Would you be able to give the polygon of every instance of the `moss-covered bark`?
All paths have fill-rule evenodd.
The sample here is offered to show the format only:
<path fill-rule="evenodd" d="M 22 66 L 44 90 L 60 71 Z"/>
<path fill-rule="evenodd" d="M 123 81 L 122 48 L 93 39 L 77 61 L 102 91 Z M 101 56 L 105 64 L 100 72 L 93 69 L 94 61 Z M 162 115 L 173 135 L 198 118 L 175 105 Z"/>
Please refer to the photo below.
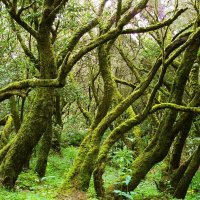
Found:
<path fill-rule="evenodd" d="M 136 117 L 134 117 L 130 119 L 121 124 L 113 130 L 110 134 L 105 140 L 101 146 L 98 158 L 96 164 L 93 174 L 94 178 L 94 182 L 95 190 L 97 194 L 98 197 L 102 197 L 103 198 L 105 194 L 105 191 L 103 182 L 103 178 L 102 176 L 105 170 L 105 169 L 107 158 L 109 151 L 115 143 L 116 142 L 128 131 L 133 127 L 140 123 L 144 118 Z"/>
<path fill-rule="evenodd" d="M 106 51 L 105 45 L 101 45 L 98 49 L 99 68 L 104 84 L 104 89 L 103 96 L 98 108 L 96 116 L 91 125 L 90 130 L 87 137 L 83 141 L 80 147 L 79 153 L 74 165 L 67 177 L 63 185 L 62 189 L 67 189 L 74 188 L 85 191 L 88 189 L 96 158 L 97 157 L 101 140 L 102 134 L 100 136 L 95 129 L 107 113 L 110 107 L 112 102 L 113 92 L 113 83 L 111 71 L 111 67 L 109 55 L 109 51 Z"/>
<path fill-rule="evenodd" d="M 11 96 L 9 100 L 10 104 L 11 114 L 12 114 L 15 128 L 16 133 L 17 133 L 21 125 L 21 123 L 18 110 L 17 107 L 17 103 L 14 96 L 12 96 L 12 98 Z"/>
<path fill-rule="evenodd" d="M 12 115 L 9 115 L 7 118 L 6 123 L 0 135 L 0 149 L 1 149 L 7 144 L 9 140 L 9 136 L 12 130 L 13 124 L 13 119 Z"/>
<path fill-rule="evenodd" d="M 181 157 L 184 145 L 185 145 L 185 142 L 190 130 L 192 123 L 193 119 L 193 115 L 189 113 L 185 116 L 181 116 L 183 117 L 181 120 L 183 122 L 181 127 L 180 131 L 174 129 L 172 130 L 174 135 L 176 135 L 177 135 L 172 147 L 172 152 L 169 152 L 168 155 L 169 158 L 166 162 L 165 166 L 162 171 L 162 176 L 160 180 L 158 185 L 158 189 L 161 191 L 172 190 L 174 186 L 176 186 L 176 180 L 180 176 L 181 172 L 184 168 L 185 164 L 180 166 Z M 180 119 L 178 120 L 177 120 L 180 124 Z M 174 173 L 179 175 L 173 175 Z M 169 186 L 169 181 L 170 183 L 170 189 Z M 179 132 L 178 135 L 177 134 L 177 132 Z M 187 118 L 184 120 L 182 119 Z M 178 174 L 177 172 L 178 170 Z"/>
<path fill-rule="evenodd" d="M 62 126 L 62 120 L 61 105 L 60 95 L 57 91 L 56 93 L 55 104 L 54 116 L 55 114 L 56 123 L 61 126 Z"/>
<path fill-rule="evenodd" d="M 13 188 L 18 176 L 22 170 L 24 164 L 31 154 L 33 149 L 37 144 L 41 137 L 46 131 L 48 126 L 51 121 L 53 110 L 55 95 L 54 88 L 41 88 L 37 89 L 37 93 L 34 100 L 32 107 L 27 115 L 20 128 L 16 136 L 11 144 L 9 149 L 0 166 L 0 182 L 7 187 Z M 63 6 L 65 2 L 56 1 L 55 3 L 48 1 L 44 1 L 42 15 L 37 32 L 30 28 L 25 30 L 31 31 L 35 37 L 37 41 L 37 47 L 39 55 L 41 81 L 45 81 L 47 79 L 52 79 L 56 77 L 57 67 L 53 49 L 52 44 L 52 39 L 51 30 L 53 22 L 57 13 L 61 7 L 59 6 Z M 15 8 L 11 14 L 11 17 L 16 18 Z M 23 26 L 20 22 L 19 24 Z M 56 9 L 53 7 L 56 6 Z"/>
<path fill-rule="evenodd" d="M 176 198 L 180 199 L 184 199 L 188 189 L 190 182 L 191 184 L 192 179 L 199 167 L 200 163 L 200 145 L 199 145 L 191 160 L 189 165 L 183 176 L 180 180 L 173 195 Z"/>
<path fill-rule="evenodd" d="M 180 167 L 181 157 L 182 153 L 185 142 L 191 128 L 194 116 L 194 114 L 190 113 L 184 113 L 178 119 L 176 124 L 179 124 L 180 130 L 180 131 L 176 128 L 178 127 L 174 128 L 173 127 L 174 135 L 177 135 L 173 144 L 172 151 L 168 154 L 170 158 L 167 162 L 166 165 L 165 169 L 163 169 L 163 175 L 159 183 L 159 189 L 161 189 L 161 191 L 167 190 L 174 191 L 175 188 L 185 171 L 189 163 L 189 161 L 185 162 Z M 193 99 L 190 104 L 190 106 L 198 106 L 200 102 L 198 97 L 197 99 L 197 97 L 199 92 L 198 87 L 198 78 L 199 66 L 195 60 L 195 62 L 190 73 L 190 92 Z M 182 125 L 180 127 L 180 121 L 182 121 Z M 170 189 L 168 184 L 170 181 Z M 178 135 L 175 133 L 179 132 Z"/>
<path fill-rule="evenodd" d="M 45 132 L 50 118 L 52 114 L 52 99 L 53 93 L 52 89 L 39 89 L 36 98 L 35 96 L 34 104 L 30 112 L 24 121 L 16 137 L 12 143 L 0 167 L 0 175 L 2 184 L 8 187 L 13 187 L 18 176 L 22 169 L 23 165 L 25 162 L 27 157 L 31 154 L 34 147 L 35 147 L 43 133 Z M 46 99 L 47 96 L 51 98 Z"/>
<path fill-rule="evenodd" d="M 117 102 L 124 100 L 117 90 L 115 82 L 112 76 L 111 69 L 111 65 L 109 55 L 109 49 L 111 48 L 106 48 L 106 45 L 103 45 L 98 48 L 98 54 L 100 71 L 104 82 L 104 94 L 102 100 L 99 105 L 96 117 L 91 125 L 89 134 L 86 138 L 81 145 L 78 157 L 76 161 L 75 160 L 75 165 L 70 172 L 62 188 L 67 188 L 73 187 L 80 190 L 87 190 L 90 180 L 93 171 L 95 167 L 95 163 L 99 150 L 101 139 L 103 135 L 109 124 L 107 121 L 103 129 L 99 128 L 98 126 L 106 115 L 112 102 L 113 92 L 116 98 L 117 98 Z M 128 114 L 132 117 L 135 115 L 132 109 L 128 107 Z M 69 184 L 69 182 L 75 183 L 77 184 Z M 139 132 L 137 129 L 137 138 Z M 101 123 L 104 124 L 105 121 Z M 64 185 L 69 185 L 65 187 Z"/>
<path fill-rule="evenodd" d="M 57 124 L 53 126 L 52 129 L 52 135 L 53 133 L 52 137 L 51 148 L 56 152 L 60 154 L 61 154 L 61 138 L 62 126 L 60 126 Z"/>
<path fill-rule="evenodd" d="M 100 71 L 104 84 L 104 90 L 102 99 L 98 107 L 97 114 L 91 126 L 91 129 L 93 129 L 97 127 L 97 126 L 107 113 L 112 103 L 113 91 L 114 86 L 113 83 L 111 71 L 111 67 L 109 51 L 106 50 L 106 46 L 105 45 L 101 45 L 98 49 L 98 53 L 99 67 Z"/>
<path fill-rule="evenodd" d="M 144 81 L 138 89 L 138 90 L 134 92 L 123 101 L 118 104 L 111 112 L 106 115 L 94 130 L 89 130 L 93 133 L 89 135 L 88 135 L 84 142 L 85 146 L 84 144 L 83 149 L 81 144 L 81 146 L 77 160 L 78 161 L 74 163 L 76 167 L 73 167 L 72 171 L 70 171 L 69 175 L 66 180 L 64 184 L 67 185 L 67 182 L 69 185 L 69 180 L 72 180 L 75 175 L 79 174 L 84 185 L 84 187 L 78 189 L 86 190 L 89 184 L 92 172 L 94 169 L 95 160 L 96 160 L 99 150 L 100 141 L 102 136 L 110 123 L 115 120 L 118 116 L 130 106 L 130 104 L 141 96 L 150 83 L 153 77 L 158 69 L 159 64 L 155 66 L 155 67 L 150 74 L 150 76 L 148 76 L 147 81 Z M 89 145 L 88 142 L 85 143 L 86 140 L 89 140 Z M 77 181 L 75 181 L 75 183 L 80 183 Z M 75 185 L 73 182 L 72 187 Z M 76 184 L 79 186 L 82 184 Z M 83 163 L 83 159 L 84 157 L 84 161 Z M 79 166 L 83 166 L 83 168 L 81 167 Z M 81 171 L 81 173 L 78 172 Z"/>
<path fill-rule="evenodd" d="M 116 142 L 121 138 L 121 139 L 125 139 L 126 135 L 124 134 L 133 127 L 133 136 L 135 136 L 136 146 L 136 155 L 140 153 L 141 147 L 141 132 L 139 126 L 135 125 L 139 123 L 140 119 L 136 119 L 136 115 L 132 107 L 133 106 L 129 106 L 126 111 L 126 112 L 128 116 L 131 120 L 127 123 L 128 120 L 120 125 L 120 126 L 114 129 L 111 133 L 105 140 L 101 146 L 100 148 L 100 152 L 96 163 L 93 175 L 94 177 L 94 182 L 95 190 L 97 194 L 98 197 L 103 197 L 104 195 L 103 180 L 102 176 L 104 172 L 106 164 L 106 160 L 108 153 L 110 149 L 114 144 Z M 113 88 L 113 104 L 115 105 L 124 100 L 123 96 L 121 94 L 118 89 L 114 78 L 111 79 L 112 82 Z M 118 121 L 115 123 L 117 124 L 124 120 L 123 118 L 118 118 Z"/>
<path fill-rule="evenodd" d="M 191 127 L 193 119 L 193 116 L 189 116 L 188 119 L 187 123 L 183 125 L 182 129 L 178 135 L 177 136 L 174 142 L 173 149 L 171 155 L 169 166 L 169 170 L 174 170 L 178 168 L 180 164 L 183 148 Z"/>
<path fill-rule="evenodd" d="M 173 194 L 180 180 L 183 176 L 186 170 L 189 165 L 193 155 L 189 158 L 189 159 L 182 164 L 181 164 L 179 168 L 172 172 L 172 174 L 171 174 L 169 179 L 166 181 L 170 181 L 167 183 L 170 183 L 169 188 L 166 188 L 165 186 L 165 190 L 167 190 L 172 194 Z"/>
<path fill-rule="evenodd" d="M 131 190 L 135 189 L 140 182 L 146 175 L 151 168 L 158 162 L 164 159 L 167 154 L 175 136 L 171 130 L 173 129 L 173 126 L 177 116 L 177 111 L 173 110 L 169 110 L 165 112 L 165 113 L 163 118 L 157 131 L 156 138 L 152 140 L 153 144 L 154 145 L 150 144 L 141 155 L 136 158 L 132 165 L 132 172 L 131 174 L 132 178 L 129 185 L 129 189 Z M 195 37 L 189 39 L 191 43 L 187 48 L 184 54 L 181 64 L 176 72 L 176 74 L 172 88 L 171 93 L 169 100 L 172 103 L 181 104 L 185 85 L 188 79 L 190 71 L 192 67 L 193 63 L 197 56 L 197 52 L 200 44 L 200 37 L 196 35 Z"/>
<path fill-rule="evenodd" d="M 0 162 L 1 164 L 6 155 L 13 141 L 12 139 L 11 141 L 4 146 L 0 151 Z"/>
<path fill-rule="evenodd" d="M 95 166 L 95 162 L 97 155 L 99 151 L 99 147 L 101 138 L 108 126 L 122 113 L 136 100 L 142 95 L 151 82 L 162 63 L 162 59 L 158 59 L 152 69 L 149 73 L 146 80 L 142 82 L 135 90 L 133 93 L 132 93 L 115 107 L 115 108 L 104 117 L 102 118 L 101 122 L 97 125 L 95 129 L 90 129 L 88 134 L 81 145 L 80 150 L 74 165 L 71 169 L 66 178 L 61 188 L 63 192 L 67 190 L 69 191 L 75 188 L 75 190 L 87 190 L 91 176 L 93 170 Z M 182 44 L 185 40 L 179 40 L 169 46 L 166 50 L 166 57 L 168 57 L 171 52 Z M 166 62 L 167 67 L 186 47 L 186 43 L 185 45 L 176 51 Z"/>
<path fill-rule="evenodd" d="M 37 163 L 35 168 L 35 172 L 37 173 L 39 177 L 44 177 L 45 175 L 47 163 L 49 152 L 51 148 L 52 134 L 52 122 L 50 121 L 48 125 L 46 130 L 41 139 L 40 149 L 39 150 Z"/>

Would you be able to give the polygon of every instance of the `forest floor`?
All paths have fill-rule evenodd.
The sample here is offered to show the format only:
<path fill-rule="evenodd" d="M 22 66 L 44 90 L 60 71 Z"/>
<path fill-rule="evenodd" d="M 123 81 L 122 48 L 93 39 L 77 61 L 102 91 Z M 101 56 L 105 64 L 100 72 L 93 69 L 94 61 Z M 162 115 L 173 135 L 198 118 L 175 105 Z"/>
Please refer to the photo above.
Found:
<path fill-rule="evenodd" d="M 8 191 L 2 188 L 0 190 L 0 200 L 51 200 L 56 199 L 57 190 L 62 183 L 65 176 L 64 175 L 72 164 L 75 156 L 77 152 L 77 148 L 71 147 L 66 148 L 62 150 L 62 155 L 59 155 L 53 152 L 50 153 L 46 176 L 40 180 L 36 175 L 33 170 L 28 170 L 23 172 L 20 176 L 17 182 L 16 187 L 14 191 Z M 139 186 L 134 192 L 131 197 L 126 199 L 143 200 L 149 200 L 164 199 L 162 200 L 173 199 L 168 195 L 159 193 L 156 187 L 155 181 L 159 179 L 159 167 L 155 167 L 157 168 L 152 169 L 146 178 Z M 200 171 L 198 171 L 193 179 L 187 194 L 186 200 L 200 200 Z M 119 173 L 117 170 L 112 167 L 108 167 L 106 172 L 105 177 L 107 184 L 115 182 Z M 88 200 L 96 200 L 95 193 L 92 180 L 88 193 Z M 35 161 L 33 158 L 31 162 L 31 167 L 34 168 Z M 128 194 L 124 194 L 125 197 Z"/>

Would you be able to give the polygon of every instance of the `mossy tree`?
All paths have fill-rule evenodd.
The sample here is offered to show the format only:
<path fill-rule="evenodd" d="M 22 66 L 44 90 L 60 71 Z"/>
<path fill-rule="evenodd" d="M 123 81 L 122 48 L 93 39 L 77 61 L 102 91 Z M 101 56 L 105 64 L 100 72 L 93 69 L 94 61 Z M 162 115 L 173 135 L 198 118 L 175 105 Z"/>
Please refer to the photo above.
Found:
<path fill-rule="evenodd" d="M 2 9 L 7 11 L 11 19 L 10 23 L 19 43 L 25 54 L 34 67 L 36 79 L 31 75 L 19 81 L 11 83 L 0 89 L 0 102 L 10 98 L 12 104 L 14 95 L 25 98 L 29 93 L 30 88 L 36 92 L 31 108 L 26 114 L 25 118 L 21 117 L 21 123 L 18 117 L 14 119 L 15 128 L 18 132 L 15 138 L 8 142 L 0 152 L 0 179 L 2 184 L 8 187 L 13 187 L 24 165 L 41 138 L 42 147 L 36 170 L 40 176 L 44 176 L 51 141 L 52 121 L 52 116 L 55 115 L 57 123 L 61 123 L 61 116 L 58 93 L 59 87 L 64 87 L 67 76 L 73 81 L 72 69 L 84 55 L 96 48 L 99 53 L 95 55 L 98 59 L 99 73 L 103 84 L 102 95 L 100 99 L 95 91 L 95 86 L 92 87 L 97 110 L 90 116 L 84 110 L 79 101 L 77 101 L 80 110 L 89 120 L 89 129 L 80 147 L 78 155 L 63 184 L 60 193 L 67 193 L 74 194 L 76 190 L 87 191 L 93 171 L 96 178 L 95 186 L 99 196 L 105 196 L 102 177 L 110 148 L 125 135 L 125 133 L 133 128 L 136 138 L 141 140 L 138 127 L 150 114 L 162 109 L 169 108 L 164 113 L 154 138 L 145 150 L 141 149 L 138 141 L 137 157 L 132 166 L 132 177 L 129 188 L 130 190 L 134 189 L 156 163 L 164 159 L 180 127 L 184 122 L 181 116 L 188 117 L 187 113 L 179 116 L 179 111 L 199 113 L 198 106 L 198 98 L 196 93 L 188 106 L 182 106 L 185 86 L 199 47 L 199 38 L 200 32 L 198 27 L 183 34 L 179 34 L 170 41 L 170 36 L 164 37 L 168 42 L 166 47 L 162 41 L 157 41 L 162 49 L 154 64 L 149 65 L 144 75 L 133 68 L 132 72 L 137 80 L 137 85 L 115 78 L 112 70 L 111 53 L 113 46 L 116 42 L 121 34 L 152 33 L 168 34 L 169 27 L 186 9 L 175 10 L 167 20 L 158 18 L 157 22 L 145 27 L 138 27 L 136 15 L 143 17 L 143 12 L 150 1 L 142 0 L 137 4 L 130 0 L 124 2 L 120 0 L 115 3 L 116 9 L 110 12 L 105 0 L 101 1 L 98 11 L 89 14 L 92 19 L 77 20 L 72 10 L 83 12 L 83 16 L 88 16 L 88 10 L 93 9 L 90 2 L 87 9 L 81 5 L 76 9 L 70 1 L 64 0 L 59 0 L 29 1 L 31 2 L 12 0 L 7 1 L 1 0 Z M 160 103 L 155 97 L 159 96 L 158 100 L 162 99 L 157 93 L 163 84 L 167 85 L 169 98 L 166 103 Z M 177 67 L 173 83 L 169 88 L 165 77 L 171 64 Z M 132 88 L 131 92 L 123 97 L 117 87 L 116 82 L 125 84 Z M 145 105 L 143 110 L 134 109 L 137 100 L 145 97 Z M 128 66 L 132 67 L 132 63 L 126 57 L 123 49 L 117 47 L 120 54 Z M 197 164 L 192 161 L 186 173 L 193 175 Z M 115 123 L 108 137 L 102 140 L 106 130 Z M 66 28 L 65 15 L 69 14 L 70 27 Z M 174 62 L 177 58 L 182 61 L 179 66 Z M 30 38 L 29 47 L 25 39 Z M 142 65 L 147 65 L 147 61 L 141 61 Z M 138 28 L 127 28 L 133 25 Z M 127 119 L 122 115 L 126 112 Z M 73 20 L 79 24 L 74 25 Z M 55 107 L 59 111 L 55 113 Z M 180 55 L 185 51 L 184 56 Z M 155 102 L 159 102 L 156 106 Z"/>
<path fill-rule="evenodd" d="M 147 1 L 143 1 L 135 8 L 130 11 L 121 21 L 117 27 L 96 38 L 78 51 L 72 52 L 83 35 L 98 24 L 98 17 L 94 18 L 83 26 L 82 26 L 73 34 L 66 47 L 63 48 L 57 58 L 54 49 L 59 23 L 56 22 L 56 16 L 68 1 L 48 1 L 30 2 L 6 1 L 1 1 L 1 2 L 11 18 L 11 25 L 14 25 L 13 30 L 16 32 L 17 38 L 26 56 L 34 63 L 35 67 L 39 72 L 39 79 L 27 79 L 11 83 L 1 89 L 0 94 L 1 102 L 14 95 L 23 96 L 24 89 L 38 87 L 33 105 L 30 111 L 27 115 L 20 128 L 17 135 L 12 142 L 6 147 L 7 153 L 1 164 L 1 179 L 3 184 L 9 187 L 13 187 L 18 176 L 27 157 L 31 155 L 33 149 L 36 145 L 43 134 L 46 130 L 52 116 L 55 97 L 54 87 L 62 87 L 65 83 L 65 78 L 75 64 L 87 53 L 99 45 L 117 37 L 121 32 L 124 25 L 146 5 Z M 35 45 L 38 52 L 34 55 L 30 48 L 28 48 L 15 24 L 26 31 L 25 33 L 34 40 L 33 45 Z M 26 13 L 33 13 L 31 18 L 26 18 Z M 101 7 L 98 15 L 102 15 Z M 131 6 L 131 0 L 126 5 Z M 102 5 L 104 5 L 105 1 L 102 1 Z M 161 24 L 163 27 L 165 24 Z M 20 151 L 18 151 L 20 145 Z"/>
<path fill-rule="evenodd" d="M 161 121 L 156 134 L 149 145 L 146 148 L 142 154 L 136 158 L 132 165 L 132 175 L 131 173 L 132 178 L 129 186 L 130 190 L 135 189 L 140 182 L 146 175 L 151 168 L 158 162 L 164 159 L 167 154 L 174 139 L 177 133 L 177 132 L 171 131 L 176 125 L 174 124 L 179 112 L 175 110 L 169 110 L 164 112 L 165 113 Z M 169 102 L 177 104 L 181 104 L 185 85 L 189 77 L 189 74 L 194 62 L 197 58 L 197 54 L 199 47 L 200 43 L 199 38 L 199 28 L 195 28 L 192 36 L 188 40 L 189 44 L 186 49 L 181 63 L 177 69 L 176 74 L 169 99 Z M 197 95 L 193 98 L 193 102 L 197 100 L 196 105 L 198 105 L 198 99 Z M 190 50 L 193 49 L 193 51 Z"/>
<path fill-rule="evenodd" d="M 74 194 L 74 190 L 81 190 L 86 191 L 88 188 L 92 173 L 94 169 L 97 156 L 101 147 L 100 144 L 101 139 L 109 125 L 114 121 L 136 100 L 142 95 L 151 82 L 155 75 L 158 69 L 162 63 L 162 58 L 160 58 L 147 76 L 146 80 L 141 82 L 139 86 L 135 88 L 134 92 L 129 95 L 115 107 L 107 113 L 97 125 L 93 122 L 86 137 L 83 141 L 80 147 L 79 153 L 72 168 L 69 172 L 65 181 L 61 189 L 61 193 L 63 192 L 65 193 Z M 141 116 L 137 116 L 133 117 L 125 123 L 118 127 L 114 131 L 112 137 L 115 138 L 114 141 L 108 137 L 108 144 L 105 149 L 104 149 L 102 145 L 102 152 L 103 148 L 107 153 L 101 155 L 107 155 L 109 149 L 108 147 L 118 140 L 120 137 L 121 139 L 120 133 L 123 132 L 123 133 L 131 129 L 135 125 L 136 125 L 142 121 L 148 112 L 152 104 L 153 99 L 158 87 L 159 87 L 162 82 L 163 76 L 165 73 L 165 68 L 161 74 L 160 81 L 159 81 L 155 91 L 154 90 L 152 94 L 148 104 L 147 109 Z M 170 45 L 166 52 L 166 57 L 168 57 L 171 52 L 178 47 L 183 43 L 182 39 L 180 39 Z M 166 67 L 183 51 L 187 45 L 185 47 L 179 48 L 175 54 L 171 57 L 167 61 Z M 184 11 L 181 10 L 173 16 L 173 19 L 168 20 L 169 24 L 175 20 L 175 16 L 179 16 L 179 14 Z M 149 30 L 157 28 L 154 26 L 149 29 L 138 29 L 138 32 L 145 32 Z M 107 43 L 107 50 L 108 50 L 113 41 Z M 117 24 L 119 25 L 122 20 L 123 22 L 123 15 L 122 18 Z M 131 29 L 130 32 L 132 33 L 135 31 Z M 143 4 L 138 4 L 139 7 Z M 135 9 L 138 7 L 136 5 Z M 120 1 L 118 7 L 119 7 Z M 97 114 L 98 117 L 98 111 Z"/>

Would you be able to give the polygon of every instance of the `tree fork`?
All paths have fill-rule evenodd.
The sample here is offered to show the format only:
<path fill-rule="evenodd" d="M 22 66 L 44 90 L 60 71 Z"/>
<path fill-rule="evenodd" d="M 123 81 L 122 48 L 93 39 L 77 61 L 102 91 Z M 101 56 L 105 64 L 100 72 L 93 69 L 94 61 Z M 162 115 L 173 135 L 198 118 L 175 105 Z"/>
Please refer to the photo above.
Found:
<path fill-rule="evenodd" d="M 2 162 L 0 167 L 0 171 L 1 183 L 5 186 L 9 188 L 13 188 L 18 176 L 22 169 L 27 157 L 31 154 L 34 147 L 35 147 L 43 133 L 46 131 L 47 123 L 48 125 L 49 118 L 52 114 L 52 97 L 47 100 L 46 96 L 53 96 L 53 89 L 39 89 L 38 93 L 35 99 L 35 102 L 30 112 L 27 117 L 22 124 L 18 133 L 16 137 L 12 143 L 5 157 Z"/>
<path fill-rule="evenodd" d="M 143 178 L 144 178 L 150 169 L 157 163 L 164 159 L 167 154 L 175 136 L 168 130 L 172 130 L 175 120 L 177 116 L 177 111 L 166 111 L 161 123 L 158 129 L 157 133 L 159 133 L 158 137 L 156 141 L 156 144 L 152 146 L 150 143 L 151 148 L 147 147 L 145 151 L 139 156 L 136 159 L 133 163 L 132 168 L 133 170 L 131 174 L 132 178 L 129 185 L 129 189 L 130 191 L 135 189 Z M 171 93 L 169 101 L 172 103 L 180 104 L 181 103 L 185 85 L 187 80 L 194 61 L 195 61 L 199 47 L 200 43 L 199 30 L 192 36 L 194 37 L 190 37 L 188 42 L 190 43 L 185 52 L 183 57 L 182 62 L 177 71 L 175 79 L 173 84 Z M 124 186 L 125 191 L 127 186 Z"/>

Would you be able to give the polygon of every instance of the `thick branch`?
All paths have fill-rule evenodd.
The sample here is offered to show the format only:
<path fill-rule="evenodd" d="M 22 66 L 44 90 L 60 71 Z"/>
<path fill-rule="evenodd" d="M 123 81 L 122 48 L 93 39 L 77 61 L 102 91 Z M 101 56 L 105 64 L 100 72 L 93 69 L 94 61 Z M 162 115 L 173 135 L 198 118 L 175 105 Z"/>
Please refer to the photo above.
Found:
<path fill-rule="evenodd" d="M 14 20 L 27 31 L 33 36 L 33 37 L 38 38 L 38 34 L 37 31 L 36 31 L 24 21 L 20 18 L 20 16 L 16 14 L 14 10 L 10 10 L 9 13 L 13 20 Z"/>
<path fill-rule="evenodd" d="M 150 112 L 151 113 L 153 113 L 159 110 L 168 108 L 171 109 L 183 112 L 193 112 L 199 114 L 200 114 L 200 108 L 198 107 L 188 107 L 180 105 L 179 105 L 172 103 L 160 103 L 162 104 L 158 104 L 154 106 L 153 106 Z"/>
<path fill-rule="evenodd" d="M 4 101 L 5 100 L 10 98 L 11 96 L 16 95 L 22 97 L 26 97 L 27 93 L 23 91 L 14 89 L 14 90 L 7 91 L 3 92 L 0 92 L 0 102 Z"/>
<path fill-rule="evenodd" d="M 116 29 L 115 29 L 103 35 L 98 38 L 81 50 L 69 60 L 70 53 L 67 54 L 58 73 L 58 75 L 57 79 L 29 79 L 22 81 L 11 83 L 5 87 L 1 89 L 0 90 L 0 95 L 2 96 L 2 100 L 4 95 L 7 95 L 6 92 L 14 90 L 18 90 L 23 89 L 30 87 L 62 87 L 65 83 L 65 79 L 68 73 L 77 61 L 84 55 L 88 52 L 96 47 L 101 44 L 104 43 L 110 39 L 114 38 L 112 37 L 116 37 L 121 33 L 116 31 Z M 167 60 L 166 61 L 166 65 L 169 65 L 191 42 L 192 41 L 199 36 L 200 32 L 200 28 L 198 28 L 196 32 L 190 36 L 190 37 L 187 41 L 187 42 L 177 49 L 175 53 Z M 161 64 L 161 59 L 159 59 L 155 65 L 154 70 L 150 73 L 148 77 L 148 81 L 144 81 L 139 87 L 146 87 L 146 83 L 148 86 L 150 80 L 152 79 L 152 75 L 156 75 L 154 74 L 158 69 Z M 185 41 L 186 40 L 180 40 L 178 39 L 175 41 L 166 48 L 166 56 L 167 56 L 179 45 Z"/>
<path fill-rule="evenodd" d="M 163 22 L 152 25 L 148 27 L 143 27 L 135 29 L 126 29 L 122 31 L 122 34 L 138 33 L 142 33 L 151 31 L 161 28 L 165 26 L 168 26 L 174 22 L 181 14 L 187 10 L 187 8 L 183 9 L 181 9 L 178 11 L 177 12 L 172 18 L 170 18 L 167 20 Z"/>
<path fill-rule="evenodd" d="M 0 90 L 0 102 L 11 97 L 11 96 L 16 95 L 23 97 L 27 96 L 26 95 L 26 92 L 21 91 L 22 89 L 26 89 L 30 87 L 34 88 L 35 87 L 60 87 L 60 84 L 57 79 L 26 79 L 26 80 L 15 82 L 9 84 L 5 87 L 1 89 Z"/>
<path fill-rule="evenodd" d="M 119 21 L 119 24 L 115 29 L 111 30 L 97 38 L 92 41 L 84 48 L 83 48 L 76 53 L 75 55 L 70 58 L 68 63 L 66 66 L 65 73 L 68 74 L 69 72 L 76 63 L 81 58 L 87 53 L 95 48 L 100 45 L 107 42 L 108 41 L 117 38 L 121 33 L 123 26 L 127 24 L 130 20 L 144 8 L 148 1 L 149 0 L 142 0 L 137 6 L 136 5 L 132 11 L 131 11 L 126 15 Z M 78 40 L 81 38 L 77 37 Z M 74 48 L 73 45 L 72 47 Z M 80 34 L 79 35 L 80 37 Z"/>
<path fill-rule="evenodd" d="M 121 17 L 122 1 L 123 0 L 118 0 L 117 6 L 116 19 L 116 26 Z"/>
<path fill-rule="evenodd" d="M 72 51 L 83 35 L 94 27 L 98 24 L 98 19 L 96 18 L 92 20 L 85 25 L 80 28 L 74 33 L 69 42 L 67 45 L 67 48 L 60 53 L 61 58 L 60 62 L 59 60 L 58 63 L 59 67 L 61 63 L 67 53 Z"/>
<path fill-rule="evenodd" d="M 17 14 L 18 15 L 20 16 L 22 12 L 32 7 L 36 2 L 37 1 L 34 1 L 27 6 L 26 7 L 22 6 L 19 10 Z"/>
<path fill-rule="evenodd" d="M 148 3 L 149 0 L 142 0 L 132 9 L 122 18 L 121 19 L 119 22 L 118 27 L 121 31 L 125 25 L 133 18 L 145 8 L 147 3 Z"/>
<path fill-rule="evenodd" d="M 69 0 L 62 0 L 59 5 L 56 6 L 55 4 L 56 7 L 51 11 L 51 13 L 49 15 L 47 20 L 50 19 L 50 20 L 54 19 L 56 15 L 60 10 L 68 1 Z"/>

